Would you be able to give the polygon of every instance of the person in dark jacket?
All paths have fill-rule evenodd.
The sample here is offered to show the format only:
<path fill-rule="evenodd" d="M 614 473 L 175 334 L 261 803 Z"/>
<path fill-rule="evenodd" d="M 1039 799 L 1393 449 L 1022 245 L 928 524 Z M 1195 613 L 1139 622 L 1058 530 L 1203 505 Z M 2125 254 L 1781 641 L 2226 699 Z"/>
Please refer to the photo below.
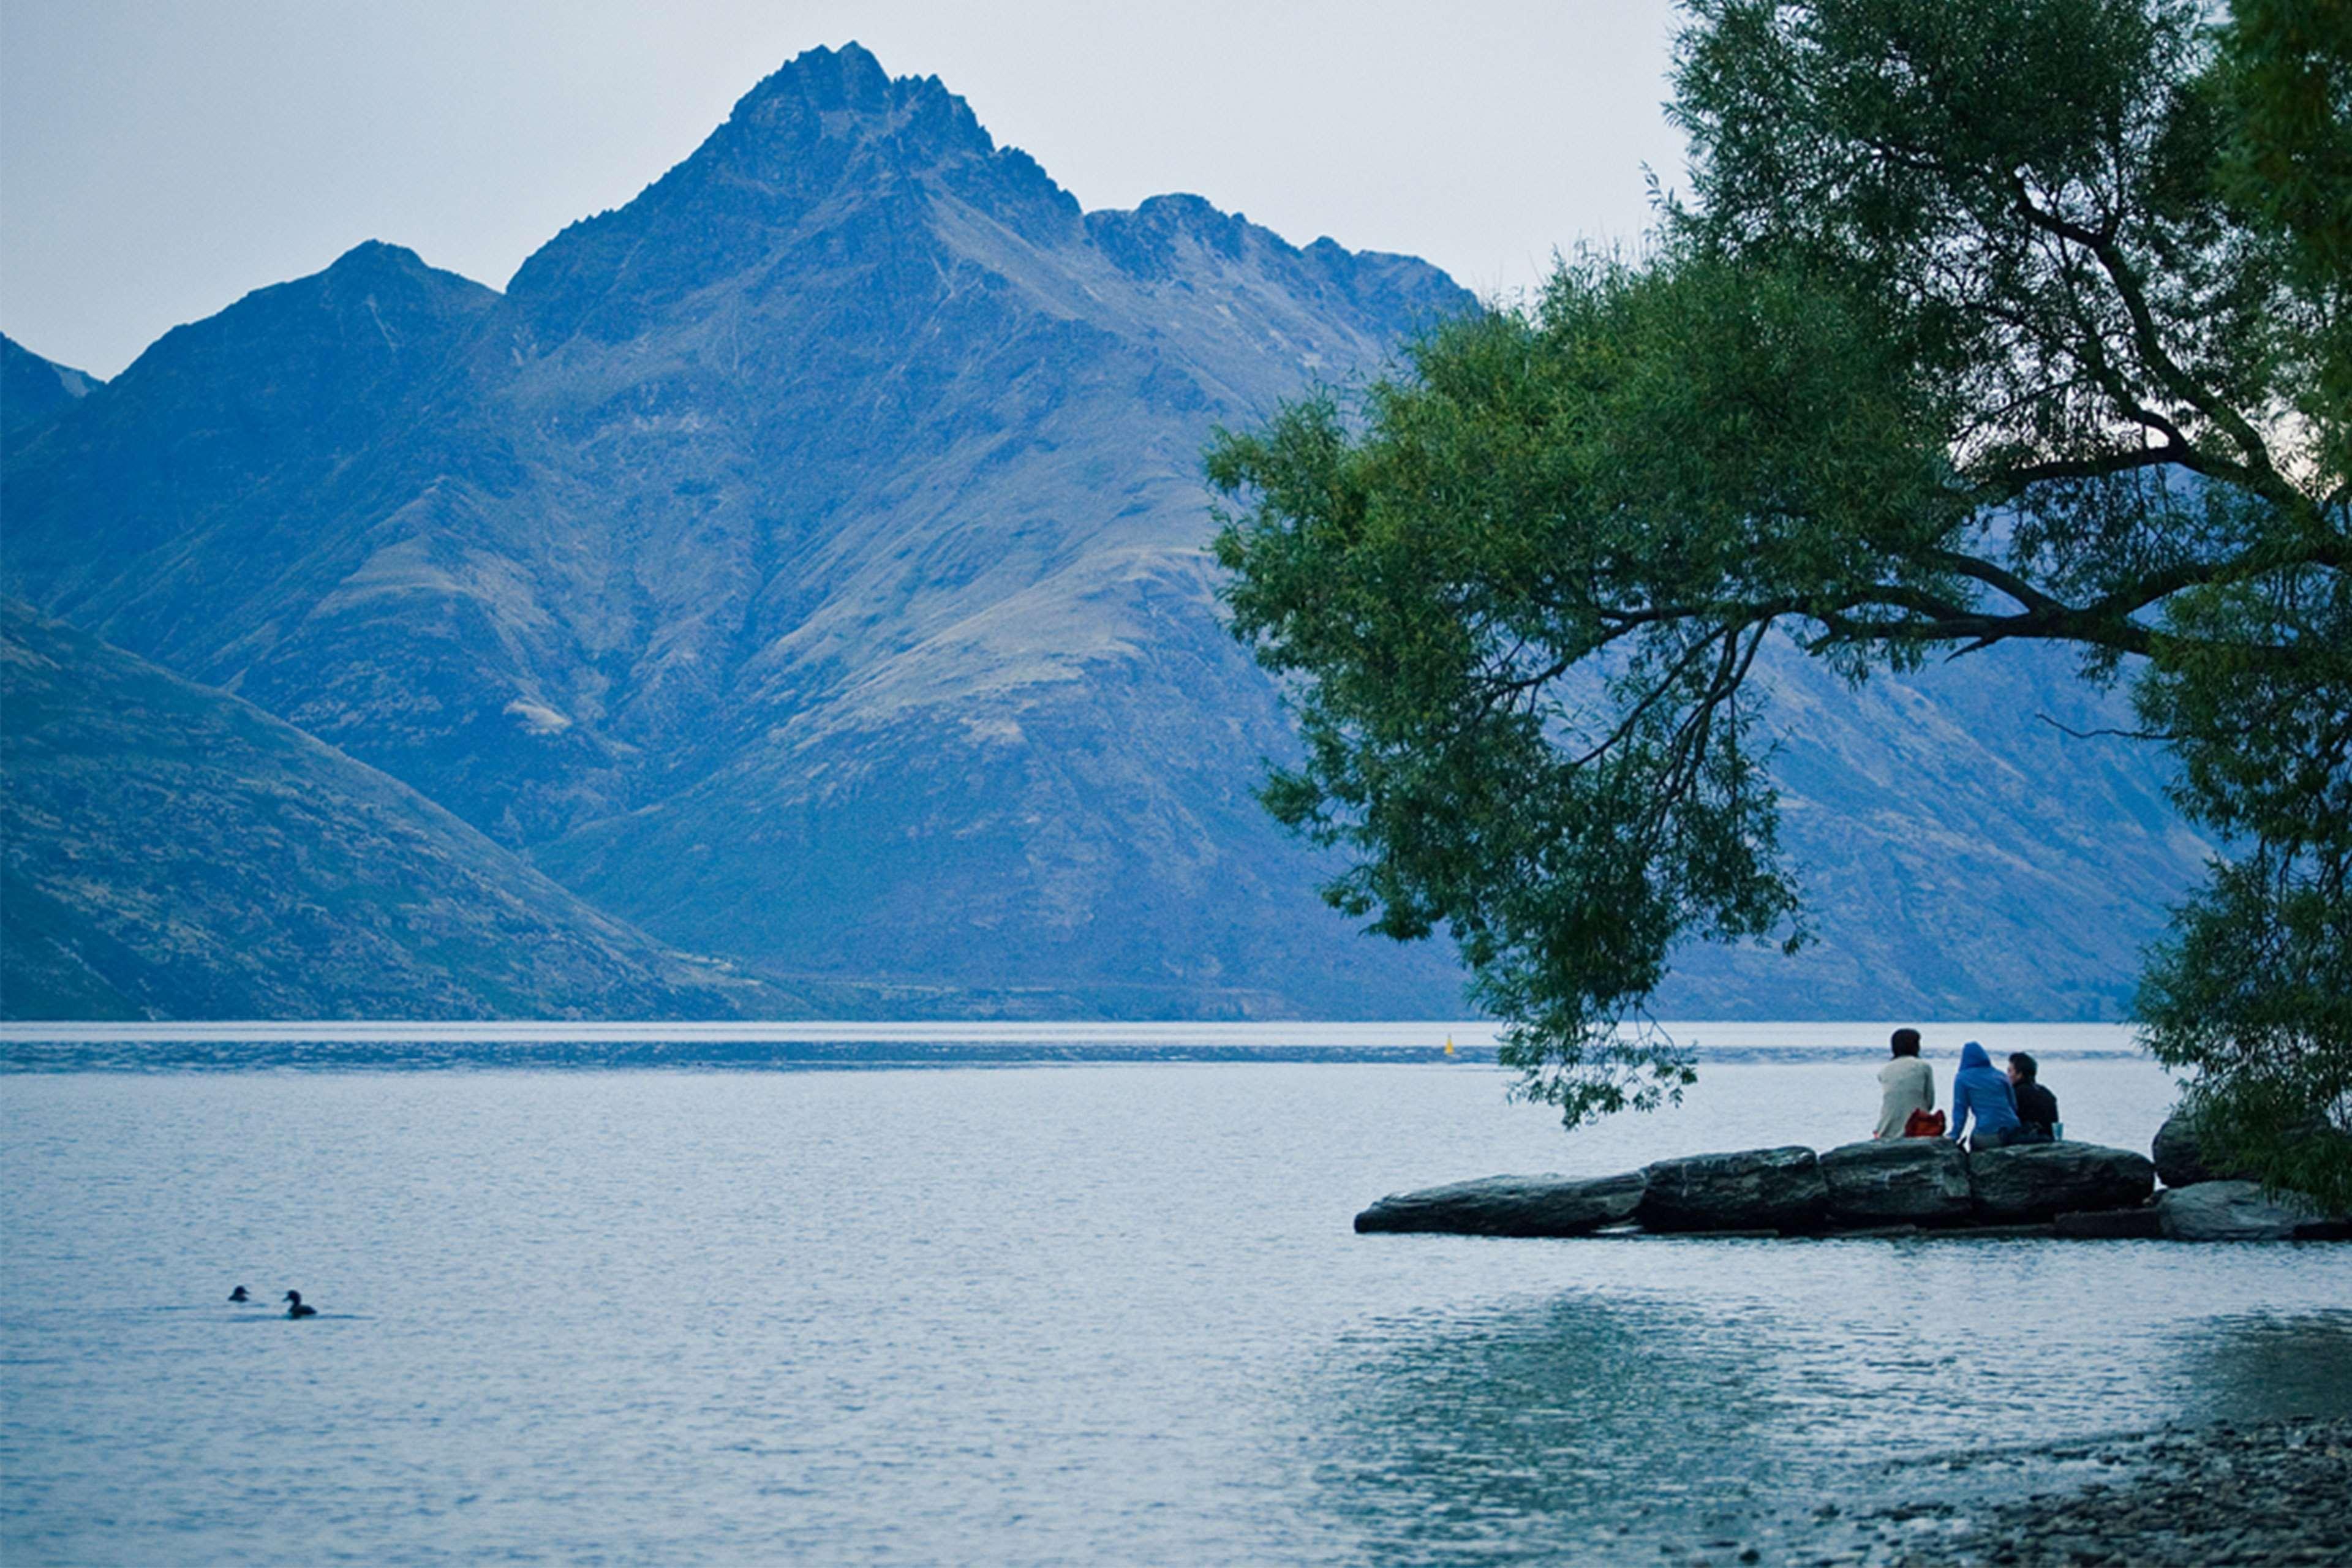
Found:
<path fill-rule="evenodd" d="M 2060 1120 L 2058 1105 L 2053 1093 L 2038 1083 L 2038 1064 L 2032 1055 L 2018 1051 L 2010 1055 L 2007 1073 L 2021 1130 L 2017 1141 L 2045 1142 L 2053 1141 Z"/>
<path fill-rule="evenodd" d="M 1967 1134 L 1971 1152 L 2002 1147 L 2011 1141 L 2021 1126 L 2010 1081 L 2005 1074 L 1992 1067 L 1989 1055 L 1978 1041 L 1966 1042 L 1953 1082 L 1950 1134 L 1956 1142 Z M 1973 1133 L 1968 1131 L 1972 1112 L 1974 1119 Z"/>

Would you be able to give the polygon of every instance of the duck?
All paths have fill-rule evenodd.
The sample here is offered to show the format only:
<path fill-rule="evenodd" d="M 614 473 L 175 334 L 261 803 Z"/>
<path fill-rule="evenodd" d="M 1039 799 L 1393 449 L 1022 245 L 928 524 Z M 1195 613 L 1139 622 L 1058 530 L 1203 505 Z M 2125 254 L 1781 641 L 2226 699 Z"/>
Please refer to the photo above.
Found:
<path fill-rule="evenodd" d="M 289 1305 L 286 1315 L 289 1319 L 299 1319 L 317 1315 L 317 1309 L 303 1303 L 299 1290 L 289 1289 L 284 1299 Z"/>
<path fill-rule="evenodd" d="M 230 1302 L 238 1303 L 246 1303 L 251 1301 L 247 1287 L 238 1284 L 232 1291 L 227 1298 Z"/>

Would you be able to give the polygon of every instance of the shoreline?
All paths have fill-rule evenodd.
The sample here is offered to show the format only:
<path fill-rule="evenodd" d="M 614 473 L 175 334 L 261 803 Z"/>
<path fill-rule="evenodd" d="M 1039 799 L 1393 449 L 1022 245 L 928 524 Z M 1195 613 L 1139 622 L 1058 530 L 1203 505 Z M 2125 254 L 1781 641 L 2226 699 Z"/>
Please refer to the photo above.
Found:
<path fill-rule="evenodd" d="M 2108 1563 L 2138 1568 L 2229 1568 L 2352 1562 L 2352 1417 L 2294 1416 L 2260 1421 L 2215 1423 L 1949 1457 L 1945 1468 L 1974 1471 L 1964 1499 L 1922 1494 L 1915 1475 L 1886 1489 L 1895 1500 L 1845 1512 L 1831 1503 L 1789 1524 L 1769 1552 L 1703 1552 L 1690 1562 L 1780 1563 L 1819 1568 L 2063 1568 Z M 2014 1468 L 2002 1500 L 1990 1500 L 1984 1488 L 2002 1468 Z"/>

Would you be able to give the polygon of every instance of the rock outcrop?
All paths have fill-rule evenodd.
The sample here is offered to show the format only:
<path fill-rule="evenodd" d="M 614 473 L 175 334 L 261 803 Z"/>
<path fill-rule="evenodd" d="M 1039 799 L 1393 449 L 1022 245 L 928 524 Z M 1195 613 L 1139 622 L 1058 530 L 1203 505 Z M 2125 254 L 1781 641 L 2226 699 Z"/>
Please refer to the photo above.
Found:
<path fill-rule="evenodd" d="M 1549 1174 L 1496 1176 L 1385 1196 L 1355 1216 L 1356 1232 L 1424 1232 L 1515 1237 L 1578 1237 L 1632 1217 L 1647 1184 L 1640 1172 L 1591 1179 L 1579 1179 Z"/>
<path fill-rule="evenodd" d="M 2187 1112 L 2176 1110 L 2161 1124 L 2153 1141 L 2151 1152 L 2158 1177 L 2167 1188 L 2183 1188 L 2213 1182 L 2243 1180 L 2248 1173 L 2210 1162 Z"/>
<path fill-rule="evenodd" d="M 1640 1172 L 1597 1178 L 1554 1175 L 1500 1175 L 1385 1196 L 1355 1216 L 1356 1232 L 1429 1232 L 1508 1237 L 1580 1237 L 1618 1226 L 1619 1232 L 1900 1236 L 1941 1229 L 1972 1237 L 2052 1236 L 2072 1239 L 2352 1240 L 2352 1216 L 2327 1217 L 2292 1194 L 2273 1202 L 2252 1182 L 2219 1181 L 2167 1190 L 2154 1205 L 2155 1166 L 2133 1152 L 2076 1142 L 2024 1145 L 1964 1156 L 1948 1139 L 1914 1139 L 1849 1144 L 1818 1154 L 1801 1145 L 1696 1155 L 1654 1163 Z"/>
<path fill-rule="evenodd" d="M 2177 1110 L 2162 1125 L 2154 1138 L 2151 1151 L 2158 1177 L 2168 1189 L 2181 1189 L 2213 1183 L 2243 1183 L 2258 1180 L 2257 1173 L 2243 1164 L 2220 1157 L 2210 1140 L 2200 1139 L 2188 1112 Z M 2315 1112 L 2285 1131 L 2284 1142 L 2305 1155 L 2314 1152 L 2311 1143 L 2332 1142 L 2337 1145 L 2337 1158 L 2352 1158 L 2352 1135 L 2333 1127 L 2324 1113 Z"/>
<path fill-rule="evenodd" d="M 1951 1140 L 1941 1138 L 1906 1138 L 1858 1142 L 1829 1150 L 1819 1156 L 1818 1164 L 1827 1190 L 1828 1217 L 1832 1224 L 1847 1228 L 1900 1224 L 1943 1225 L 1963 1222 L 1972 1215 L 1972 1195 L 1967 1158 Z"/>
<path fill-rule="evenodd" d="M 2315 1206 L 2291 1194 L 2267 1198 L 2257 1183 L 2240 1180 L 2212 1180 L 2167 1189 L 2155 1205 L 2162 1235 L 2168 1239 L 2199 1242 L 2287 1240 L 2307 1236 L 2315 1238 L 2338 1229 L 2317 1215 Z"/>
<path fill-rule="evenodd" d="M 1655 1231 L 1806 1230 L 1819 1228 L 1827 1218 L 1830 1194 L 1813 1150 L 1801 1146 L 1783 1147 L 1691 1156 L 1656 1163 L 1644 1169 L 1648 1185 L 1634 1214 L 1640 1225 Z"/>
<path fill-rule="evenodd" d="M 2073 1142 L 2013 1146 L 1970 1154 L 1968 1165 L 1977 1216 L 1988 1222 L 2051 1220 L 2059 1215 L 2132 1208 L 2146 1203 L 2154 1187 L 2155 1167 L 2149 1160 L 2133 1152 Z"/>

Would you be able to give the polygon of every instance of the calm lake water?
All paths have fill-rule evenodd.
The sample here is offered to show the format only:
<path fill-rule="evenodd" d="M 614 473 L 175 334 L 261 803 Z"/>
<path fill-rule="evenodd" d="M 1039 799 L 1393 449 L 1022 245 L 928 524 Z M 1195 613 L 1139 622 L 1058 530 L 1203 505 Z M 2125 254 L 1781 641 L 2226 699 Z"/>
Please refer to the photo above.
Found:
<path fill-rule="evenodd" d="M 1605 1171 L 1698 1149 L 1845 1141 L 1869 1125 L 1875 1059 L 1714 1061 L 1686 1107 L 1565 1138 L 1544 1109 L 1509 1104 L 1490 1065 L 1178 1062 L 897 1069 L 20 1072 L 0 1079 L 1 1558 L 7 1563 L 1281 1563 L 1651 1562 L 1727 1540 L 1773 1549 L 1780 1521 L 1827 1499 L 1982 1491 L 1951 1459 L 1989 1448 L 2221 1416 L 2352 1412 L 2352 1247 L 2002 1242 L 1527 1241 L 1352 1236 L 1351 1214 L 1381 1192 L 1503 1170 Z M 2074 1136 L 2145 1148 L 2170 1091 L 2145 1061 L 2084 1055 L 2046 1065 Z M 298 1286 L 323 1314 L 302 1323 L 222 1300 L 240 1281 L 268 1299 Z"/>

